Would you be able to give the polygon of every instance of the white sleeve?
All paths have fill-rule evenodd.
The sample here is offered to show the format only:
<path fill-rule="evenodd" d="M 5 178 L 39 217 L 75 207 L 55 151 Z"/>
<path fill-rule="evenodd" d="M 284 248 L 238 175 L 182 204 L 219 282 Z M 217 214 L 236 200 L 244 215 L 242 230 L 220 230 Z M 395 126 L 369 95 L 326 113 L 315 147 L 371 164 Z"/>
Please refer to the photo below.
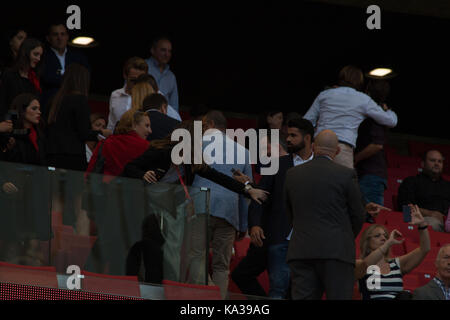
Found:
<path fill-rule="evenodd" d="M 319 99 L 320 95 L 318 96 L 317 96 L 312 105 L 303 118 L 308 120 L 312 123 L 315 128 L 319 117 L 320 111 L 320 106 Z"/>
<path fill-rule="evenodd" d="M 365 113 L 365 115 L 371 118 L 376 122 L 381 125 L 391 128 L 395 127 L 397 125 L 398 119 L 396 113 L 391 110 L 385 111 L 370 98 L 366 106 Z"/>
<path fill-rule="evenodd" d="M 115 126 L 117 121 L 115 118 L 113 110 L 113 95 L 111 94 L 109 105 L 109 111 L 107 129 L 113 131 L 114 131 Z"/>

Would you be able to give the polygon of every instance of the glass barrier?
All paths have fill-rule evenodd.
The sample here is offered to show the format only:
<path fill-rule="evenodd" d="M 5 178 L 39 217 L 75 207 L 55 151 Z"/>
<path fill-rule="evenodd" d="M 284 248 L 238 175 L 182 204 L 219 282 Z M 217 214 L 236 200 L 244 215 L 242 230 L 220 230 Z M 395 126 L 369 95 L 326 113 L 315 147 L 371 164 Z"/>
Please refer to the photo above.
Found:
<path fill-rule="evenodd" d="M 181 185 L 160 183 L 151 185 L 140 180 L 94 174 L 87 176 L 82 172 L 20 164 L 0 162 L 0 283 L 56 289 L 72 290 L 116 296 L 150 299 L 172 299 L 174 291 L 162 284 L 162 280 L 193 286 L 189 290 L 211 293 L 210 288 L 201 288 L 208 283 L 208 240 L 209 189 L 188 187 L 191 200 L 187 200 L 184 189 Z M 234 299 L 248 299 L 242 295 L 233 294 Z"/>

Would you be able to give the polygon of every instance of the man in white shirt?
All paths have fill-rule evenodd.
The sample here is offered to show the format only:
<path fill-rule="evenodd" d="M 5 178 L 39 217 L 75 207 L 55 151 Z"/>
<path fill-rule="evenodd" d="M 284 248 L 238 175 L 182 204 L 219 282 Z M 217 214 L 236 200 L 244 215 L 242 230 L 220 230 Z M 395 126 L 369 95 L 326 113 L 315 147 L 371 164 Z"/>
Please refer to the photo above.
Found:
<path fill-rule="evenodd" d="M 304 117 L 305 119 L 310 120 L 315 128 L 315 134 L 317 135 L 324 130 L 332 130 L 337 135 L 341 152 L 335 157 L 335 162 L 353 169 L 354 158 L 353 154 L 357 138 L 359 125 L 367 118 L 371 118 L 378 124 L 391 128 L 397 125 L 397 116 L 393 111 L 383 108 L 378 105 L 367 95 L 360 91 L 364 83 L 364 77 L 361 70 L 352 66 L 346 66 L 340 71 L 339 76 L 338 87 L 325 90 L 319 94 Z"/>
<path fill-rule="evenodd" d="M 120 119 L 123 114 L 131 108 L 132 99 L 131 98 L 131 90 L 135 80 L 141 75 L 147 74 L 148 70 L 148 66 L 144 59 L 137 57 L 132 57 L 126 61 L 123 70 L 123 76 L 126 82 L 124 87 L 116 90 L 112 92 L 110 99 L 109 113 L 107 129 L 113 131 L 117 123 Z"/>

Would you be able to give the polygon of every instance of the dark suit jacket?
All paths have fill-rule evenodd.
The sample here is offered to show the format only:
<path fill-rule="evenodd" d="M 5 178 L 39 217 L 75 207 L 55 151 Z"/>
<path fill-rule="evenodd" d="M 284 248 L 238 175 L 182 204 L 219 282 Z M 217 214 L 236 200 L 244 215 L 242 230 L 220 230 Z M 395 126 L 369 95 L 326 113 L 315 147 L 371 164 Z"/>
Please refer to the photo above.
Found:
<path fill-rule="evenodd" d="M 13 148 L 7 151 L 4 156 L 4 160 L 10 162 L 19 163 L 30 164 L 38 166 L 44 166 L 47 164 L 46 157 L 46 141 L 44 136 L 38 130 L 38 137 L 37 142 L 39 151 L 36 150 L 29 138 L 28 135 L 14 137 L 16 142 Z"/>
<path fill-rule="evenodd" d="M 413 300 L 445 300 L 444 294 L 443 293 L 441 289 L 438 285 L 434 280 L 430 280 L 426 285 L 416 289 L 413 294 Z"/>
<path fill-rule="evenodd" d="M 287 257 L 288 261 L 304 259 L 331 259 L 353 264 L 355 263 L 355 239 L 362 227 L 365 217 L 365 211 L 363 207 L 355 170 L 350 169 L 335 163 L 328 158 L 320 156 L 305 164 L 288 170 L 285 185 L 286 207 L 288 219 L 292 224 L 294 229 L 289 246 Z"/>
<path fill-rule="evenodd" d="M 33 93 L 39 97 L 40 94 L 29 80 L 20 76 L 19 72 L 11 69 L 3 73 L 1 82 L 0 87 L 0 121 L 4 120 L 4 117 L 10 108 L 12 102 L 17 95 L 24 93 Z"/>
<path fill-rule="evenodd" d="M 270 192 L 268 200 L 262 205 L 260 205 L 254 201 L 251 202 L 249 209 L 248 225 L 249 229 L 254 226 L 259 226 L 264 230 L 265 240 L 265 244 L 270 245 L 280 243 L 285 240 L 291 229 L 291 225 L 288 220 L 285 207 L 284 194 L 284 185 L 287 171 L 294 166 L 292 155 L 288 155 L 279 158 L 279 170 L 276 175 L 267 175 L 262 177 L 257 187 Z"/>
<path fill-rule="evenodd" d="M 145 173 L 150 170 L 154 171 L 157 169 L 162 169 L 167 173 L 169 170 L 172 163 L 171 156 L 171 148 L 162 149 L 158 149 L 150 147 L 139 157 L 128 163 L 125 167 L 122 176 L 139 179 L 142 179 Z M 195 175 L 198 174 L 203 177 L 223 186 L 232 191 L 241 194 L 248 195 L 245 191 L 245 185 L 222 173 L 208 166 L 206 166 L 204 171 L 193 173 L 191 165 L 184 164 L 184 181 L 187 186 L 192 185 Z"/>
<path fill-rule="evenodd" d="M 168 136 L 175 128 L 180 122 L 160 112 L 156 111 L 148 111 L 147 113 L 149 116 L 151 124 L 151 128 L 152 132 L 147 138 L 148 141 L 162 139 Z"/>
<path fill-rule="evenodd" d="M 50 100 L 56 93 L 60 87 L 62 80 L 61 70 L 62 68 L 61 64 L 54 51 L 47 47 L 44 53 L 43 59 L 44 67 L 41 79 L 41 82 L 43 91 L 41 105 L 42 105 L 42 109 L 47 108 L 47 105 Z M 72 63 L 78 63 L 88 68 L 89 66 L 87 59 L 83 54 L 68 47 L 67 50 L 65 60 L 65 70 Z"/>

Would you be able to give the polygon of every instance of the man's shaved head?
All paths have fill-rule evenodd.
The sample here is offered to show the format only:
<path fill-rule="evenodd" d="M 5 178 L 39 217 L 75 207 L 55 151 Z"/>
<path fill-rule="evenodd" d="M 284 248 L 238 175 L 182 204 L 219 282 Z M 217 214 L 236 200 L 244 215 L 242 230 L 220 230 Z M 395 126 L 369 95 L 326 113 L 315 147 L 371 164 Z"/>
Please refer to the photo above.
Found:
<path fill-rule="evenodd" d="M 339 142 L 337 136 L 333 131 L 329 130 L 324 130 L 315 137 L 313 147 L 315 156 L 325 155 L 330 157 L 334 159 L 334 157 L 338 154 L 340 150 L 338 146 Z"/>

